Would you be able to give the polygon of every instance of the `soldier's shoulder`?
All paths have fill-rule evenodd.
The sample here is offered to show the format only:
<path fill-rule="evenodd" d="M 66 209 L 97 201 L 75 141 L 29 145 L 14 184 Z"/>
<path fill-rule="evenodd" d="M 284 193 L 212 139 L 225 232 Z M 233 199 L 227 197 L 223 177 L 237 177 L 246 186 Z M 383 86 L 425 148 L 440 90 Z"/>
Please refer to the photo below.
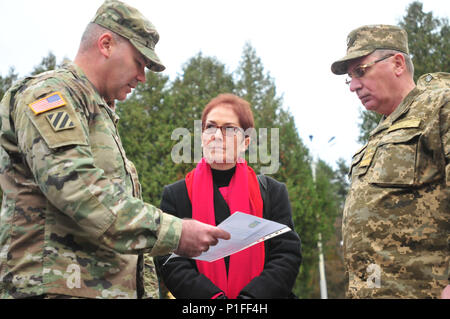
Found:
<path fill-rule="evenodd" d="M 28 77 L 20 81 L 16 87 L 16 99 L 19 99 L 26 104 L 38 100 L 46 95 L 51 94 L 55 92 L 62 91 L 66 90 L 70 83 L 72 79 L 71 73 L 64 69 L 58 69 L 56 70 L 48 71 L 40 74 Z"/>
<path fill-rule="evenodd" d="M 420 89 L 430 91 L 446 89 L 450 89 L 450 73 L 442 72 L 438 72 L 434 73 L 428 73 L 423 75 L 418 79 L 417 83 L 417 87 Z"/>
<path fill-rule="evenodd" d="M 449 107 L 448 103 L 450 100 L 450 73 L 440 72 L 435 73 L 428 73 L 423 75 L 418 79 L 417 83 L 417 87 L 420 93 L 417 97 L 417 104 L 430 110 L 434 110 L 437 108 L 445 107 Z"/>

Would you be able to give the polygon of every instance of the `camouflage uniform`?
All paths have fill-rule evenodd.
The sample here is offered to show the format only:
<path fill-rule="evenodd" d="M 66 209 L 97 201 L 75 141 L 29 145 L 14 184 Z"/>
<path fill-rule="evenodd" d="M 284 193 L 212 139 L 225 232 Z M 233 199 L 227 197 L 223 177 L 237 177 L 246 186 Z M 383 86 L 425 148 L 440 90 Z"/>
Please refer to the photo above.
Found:
<path fill-rule="evenodd" d="M 176 250 L 181 233 L 181 220 L 165 213 L 141 200 L 141 189 L 134 164 L 127 159 L 117 129 L 118 116 L 110 108 L 81 70 L 73 64 L 69 64 L 60 69 L 24 79 L 15 84 L 6 94 L 0 105 L 1 126 L 0 133 L 0 181 L 3 192 L 3 198 L 0 219 L 0 298 L 17 298 L 44 295 L 60 295 L 90 298 L 135 298 L 143 293 L 142 258 L 138 268 L 138 254 L 164 255 Z M 150 277 L 150 283 L 157 287 L 154 272 Z M 154 290 L 143 295 L 157 297 Z M 57 103 L 48 109 L 50 102 Z M 150 267 L 153 260 L 147 258 Z"/>
<path fill-rule="evenodd" d="M 371 132 L 368 143 L 354 155 L 350 170 L 352 184 L 345 204 L 343 220 L 344 254 L 346 266 L 349 276 L 349 285 L 348 296 L 354 298 L 369 298 L 373 297 L 390 298 L 437 298 L 449 283 L 450 229 L 450 92 L 449 73 L 427 74 L 420 78 L 416 87 L 388 117 L 384 117 L 376 129 Z"/>

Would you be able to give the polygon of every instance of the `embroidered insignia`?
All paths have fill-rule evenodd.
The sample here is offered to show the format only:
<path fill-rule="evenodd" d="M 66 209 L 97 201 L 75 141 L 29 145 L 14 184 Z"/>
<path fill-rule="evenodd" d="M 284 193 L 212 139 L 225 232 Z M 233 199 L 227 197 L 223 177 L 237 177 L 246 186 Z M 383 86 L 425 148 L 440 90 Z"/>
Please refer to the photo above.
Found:
<path fill-rule="evenodd" d="M 74 122 L 72 121 L 71 120 L 69 115 L 68 113 L 64 111 L 59 111 L 61 112 L 57 112 L 50 114 L 49 113 L 46 117 L 54 131 L 57 132 L 65 130 L 74 128 L 75 126 Z"/>
<path fill-rule="evenodd" d="M 421 120 L 419 119 L 410 119 L 408 120 L 404 120 L 394 124 L 391 126 L 389 128 L 387 132 L 395 131 L 396 130 L 406 128 L 419 128 L 421 123 Z"/>
<path fill-rule="evenodd" d="M 365 167 L 370 166 L 371 163 L 375 153 L 375 148 L 369 148 L 366 152 L 361 162 L 359 167 Z"/>
<path fill-rule="evenodd" d="M 59 92 L 55 92 L 33 103 L 29 104 L 29 106 L 33 111 L 36 115 L 46 112 L 50 110 L 58 108 L 62 106 L 66 105 L 66 103 Z"/>

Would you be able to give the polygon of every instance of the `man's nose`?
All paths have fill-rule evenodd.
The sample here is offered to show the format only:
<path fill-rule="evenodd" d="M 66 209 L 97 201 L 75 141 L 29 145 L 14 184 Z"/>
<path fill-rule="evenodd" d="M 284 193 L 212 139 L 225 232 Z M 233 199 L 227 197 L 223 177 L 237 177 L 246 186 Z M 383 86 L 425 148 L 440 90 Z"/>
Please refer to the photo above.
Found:
<path fill-rule="evenodd" d="M 146 77 L 145 68 L 144 68 L 140 70 L 138 74 L 136 79 L 137 79 L 138 82 L 145 83 L 146 81 Z"/>
<path fill-rule="evenodd" d="M 349 87 L 351 92 L 354 92 L 362 88 L 362 84 L 359 78 L 355 78 L 355 77 L 351 79 L 350 85 Z"/>

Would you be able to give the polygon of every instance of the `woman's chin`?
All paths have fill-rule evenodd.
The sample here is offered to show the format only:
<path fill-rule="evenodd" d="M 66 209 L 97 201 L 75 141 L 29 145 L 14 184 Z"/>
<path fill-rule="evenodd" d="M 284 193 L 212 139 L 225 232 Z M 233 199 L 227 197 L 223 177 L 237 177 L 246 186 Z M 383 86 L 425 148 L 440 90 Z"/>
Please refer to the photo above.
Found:
<path fill-rule="evenodd" d="M 220 167 L 222 166 L 227 167 L 225 166 L 235 165 L 236 161 L 234 158 L 227 158 L 215 156 L 205 156 L 207 163 L 211 165 L 212 166 Z"/>

